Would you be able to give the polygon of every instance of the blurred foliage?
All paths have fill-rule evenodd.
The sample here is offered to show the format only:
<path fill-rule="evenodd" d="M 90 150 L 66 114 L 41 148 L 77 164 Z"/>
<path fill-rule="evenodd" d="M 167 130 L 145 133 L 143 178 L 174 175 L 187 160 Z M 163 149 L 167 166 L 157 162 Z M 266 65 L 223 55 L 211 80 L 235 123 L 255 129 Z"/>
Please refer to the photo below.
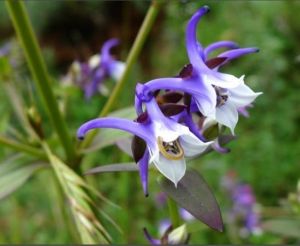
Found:
<path fill-rule="evenodd" d="M 236 130 L 238 139 L 230 144 L 231 152 L 225 156 L 215 152 L 198 161 L 194 161 L 190 164 L 199 170 L 213 189 L 224 213 L 229 200 L 220 189 L 220 178 L 230 169 L 236 170 L 241 180 L 253 186 L 258 202 L 267 207 L 280 205 L 282 200 L 286 198 L 289 192 L 294 191 L 299 175 L 299 155 L 300 143 L 298 136 L 300 129 L 299 89 L 300 85 L 300 24 L 298 17 L 300 10 L 300 1 L 283 1 L 170 1 L 166 4 L 157 21 L 138 64 L 119 102 L 119 108 L 133 103 L 134 83 L 159 77 L 176 75 L 188 61 L 185 49 L 184 37 L 185 25 L 196 9 L 205 4 L 211 6 L 211 12 L 201 20 L 198 31 L 198 37 L 204 46 L 219 40 L 233 40 L 239 43 L 242 47 L 253 46 L 260 48 L 260 52 L 240 59 L 231 63 L 222 69 L 238 76 L 246 74 L 246 82 L 255 91 L 265 92 L 255 101 L 255 107 L 250 110 L 250 118 L 241 118 Z M 98 51 L 104 41 L 111 37 L 121 38 L 122 46 L 117 48 L 115 54 L 124 61 L 149 4 L 145 1 L 122 2 L 96 1 L 26 1 L 35 29 L 38 33 L 52 74 L 57 97 L 65 111 L 70 129 L 75 133 L 77 127 L 82 123 L 97 116 L 106 101 L 105 97 L 97 96 L 88 102 L 84 101 L 82 92 L 78 88 L 62 87 L 58 82 L 73 59 L 84 59 Z M 56 197 L 52 178 L 48 170 L 35 175 L 18 191 L 0 203 L 0 243 L 72 243 L 71 233 L 65 228 L 58 204 L 50 203 Z M 142 227 L 147 227 L 153 236 L 157 231 L 158 220 L 167 216 L 166 208 L 158 208 L 155 204 L 155 193 L 159 191 L 154 172 L 150 177 L 150 197 L 144 198 L 137 173 L 110 173 L 88 179 L 107 197 L 120 206 L 121 211 L 106 204 L 101 204 L 102 208 L 120 225 L 124 232 L 123 236 L 112 227 L 108 229 L 115 243 L 145 243 L 142 232 Z M 99 151 L 91 153 L 85 161 L 83 169 L 107 163 L 126 162 L 132 160 L 115 146 L 111 146 Z M 212 244 L 236 243 L 227 230 L 223 233 L 214 232 L 197 222 L 194 226 L 198 232 L 192 234 L 191 243 Z M 10 121 L 18 130 L 18 124 L 1 85 L 0 128 L 3 133 Z M 300 243 L 294 239 L 288 239 L 283 236 L 266 233 L 261 236 L 253 236 L 246 239 L 242 239 L 242 243 L 262 244 L 273 243 Z M 31 101 L 26 89 L 31 88 L 31 96 L 36 96 L 26 70 L 23 65 L 14 81 L 25 96 L 27 106 Z M 8 41 L 13 33 L 3 2 L 0 2 L 0 44 Z M 43 112 L 41 112 L 46 135 L 50 126 Z M 4 160 L 11 151 L 0 148 L 0 159 Z"/>

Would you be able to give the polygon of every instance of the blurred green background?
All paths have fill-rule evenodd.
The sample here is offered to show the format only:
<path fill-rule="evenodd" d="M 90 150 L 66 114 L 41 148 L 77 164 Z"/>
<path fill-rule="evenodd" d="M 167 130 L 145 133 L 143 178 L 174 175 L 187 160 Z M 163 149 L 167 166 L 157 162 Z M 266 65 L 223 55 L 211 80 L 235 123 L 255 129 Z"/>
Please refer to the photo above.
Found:
<path fill-rule="evenodd" d="M 212 153 L 192 163 L 202 174 L 213 189 L 224 213 L 229 200 L 222 192 L 220 180 L 228 170 L 235 169 L 241 181 L 249 183 L 253 187 L 259 203 L 264 207 L 279 207 L 290 192 L 294 192 L 299 176 L 299 162 L 300 100 L 299 96 L 300 82 L 300 1 L 168 1 L 162 8 L 124 92 L 119 99 L 117 108 L 133 105 L 134 86 L 136 82 L 142 82 L 159 77 L 176 75 L 188 61 L 185 49 L 184 34 L 187 21 L 198 8 L 205 4 L 211 6 L 211 12 L 203 18 L 198 27 L 198 38 L 204 46 L 218 40 L 233 40 L 243 47 L 254 46 L 259 48 L 261 52 L 238 59 L 222 69 L 237 76 L 246 75 L 245 81 L 255 91 L 261 91 L 265 93 L 255 101 L 254 108 L 250 109 L 250 119 L 241 117 L 236 129 L 238 139 L 230 144 L 231 152 L 226 155 Z M 83 61 L 93 54 L 97 53 L 105 40 L 116 36 L 122 43 L 113 51 L 120 60 L 125 60 L 150 3 L 146 1 L 28 1 L 26 3 L 33 24 L 55 83 L 57 97 L 67 97 L 66 106 L 67 123 L 74 134 L 78 126 L 89 119 L 97 117 L 107 98 L 97 95 L 90 102 L 86 102 L 80 89 L 76 88 L 61 89 L 60 80 L 73 60 L 78 59 Z M 10 196 L 0 202 L 0 243 L 72 243 L 72 236 L 64 224 L 59 213 L 59 205 L 55 201 L 55 195 L 50 170 L 45 170 L 36 174 L 20 189 Z M 95 180 L 100 191 L 122 208 L 120 209 L 100 204 L 122 228 L 124 235 L 107 226 L 116 243 L 146 243 L 141 229 L 146 226 L 152 234 L 157 234 L 157 225 L 159 220 L 167 216 L 167 208 L 157 208 L 154 195 L 159 191 L 155 175 L 150 176 L 150 197 L 144 198 L 137 173 L 98 174 Z M 84 164 L 84 169 L 108 163 L 132 161 L 130 157 L 123 153 L 114 145 L 90 154 Z M 204 244 L 233 243 L 228 233 L 213 232 L 197 221 L 194 226 L 198 231 L 192 234 L 191 242 Z M 3 133 L 10 124 L 18 127 L 4 91 L 0 89 L 0 128 Z M 3 2 L 0 1 L 0 45 L 13 39 L 14 33 Z M 240 241 L 246 243 L 279 243 L 300 242 L 295 239 L 265 232 L 262 236 L 253 236 Z M 23 64 L 18 72 L 23 75 L 15 82 L 25 90 L 32 83 L 25 64 Z M 0 159 L 5 160 L 11 150 L 0 148 Z M 49 124 L 43 117 L 45 133 Z M 108 82 L 108 86 L 112 88 L 112 83 Z M 276 211 L 272 216 L 277 217 Z"/>

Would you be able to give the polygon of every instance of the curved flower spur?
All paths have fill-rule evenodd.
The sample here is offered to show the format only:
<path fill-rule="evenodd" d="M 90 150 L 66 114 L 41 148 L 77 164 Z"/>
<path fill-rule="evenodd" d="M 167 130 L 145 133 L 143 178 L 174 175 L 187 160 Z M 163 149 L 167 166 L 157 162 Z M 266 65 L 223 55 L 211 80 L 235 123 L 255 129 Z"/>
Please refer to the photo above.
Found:
<path fill-rule="evenodd" d="M 125 119 L 107 117 L 92 120 L 85 123 L 79 128 L 77 134 L 78 138 L 83 139 L 85 135 L 89 130 L 97 128 L 114 128 L 126 131 L 131 133 L 135 136 L 133 142 L 132 150 L 135 161 L 138 163 L 140 171 L 140 175 L 143 187 L 144 193 L 148 195 L 148 164 L 153 162 L 156 167 L 162 174 L 176 185 L 184 175 L 186 170 L 186 166 L 185 157 L 192 157 L 206 150 L 206 148 L 212 143 L 210 142 L 205 143 L 200 140 L 185 126 L 180 124 L 173 119 L 164 115 L 158 105 L 154 97 L 150 97 L 146 100 L 142 99 L 145 104 L 147 111 L 139 116 L 136 121 L 132 121 Z"/>
<path fill-rule="evenodd" d="M 186 47 L 190 62 L 182 71 L 178 77 L 174 78 L 164 78 L 152 80 L 145 84 L 145 94 L 153 92 L 161 89 L 181 91 L 189 94 L 192 98 L 189 103 L 195 105 L 197 109 L 203 116 L 208 117 L 229 128 L 233 135 L 238 119 L 238 111 L 253 102 L 257 96 L 261 94 L 253 92 L 248 86 L 244 84 L 244 76 L 238 78 L 232 75 L 218 72 L 218 69 L 229 61 L 244 55 L 257 52 L 258 48 L 238 48 L 237 44 L 231 41 L 221 41 L 212 44 L 203 49 L 201 45 L 197 40 L 196 35 L 196 31 L 197 25 L 203 15 L 209 11 L 209 7 L 205 6 L 197 11 L 192 17 L 188 23 L 186 30 Z M 231 49 L 220 54 L 216 57 L 211 59 L 208 58 L 211 53 L 219 48 L 227 48 Z"/>

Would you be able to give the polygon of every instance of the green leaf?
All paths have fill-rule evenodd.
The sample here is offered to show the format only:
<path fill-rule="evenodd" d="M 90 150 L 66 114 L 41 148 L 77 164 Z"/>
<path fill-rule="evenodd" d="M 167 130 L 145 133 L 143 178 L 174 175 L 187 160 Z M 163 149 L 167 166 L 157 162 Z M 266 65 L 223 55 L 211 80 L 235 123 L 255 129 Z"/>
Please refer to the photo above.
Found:
<path fill-rule="evenodd" d="M 13 157 L 12 162 L 5 161 L 7 162 L 0 164 L 0 200 L 5 198 L 6 197 L 11 194 L 24 184 L 36 171 L 46 166 L 45 163 L 24 164 L 24 162 L 20 162 L 19 163 L 18 158 L 14 158 Z"/>
<path fill-rule="evenodd" d="M 262 228 L 264 231 L 279 235 L 286 237 L 291 237 L 295 238 L 300 239 L 300 220 L 284 218 L 280 219 L 271 219 L 263 222 L 262 224 Z"/>
<path fill-rule="evenodd" d="M 200 175 L 199 173 L 193 170 L 188 170 L 183 178 L 179 182 L 176 189 L 173 183 L 165 178 L 161 179 L 159 183 L 163 191 L 176 202 L 182 207 L 186 209 L 189 212 L 195 217 L 213 229 L 220 231 L 223 231 L 223 224 L 221 215 L 219 207 L 217 202 L 212 192 L 209 187 L 205 181 Z"/>
<path fill-rule="evenodd" d="M 82 153 L 88 153 L 115 144 L 117 141 L 128 138 L 132 135 L 127 132 L 115 129 L 111 129 L 107 128 L 105 129 L 101 129 L 101 130 L 94 139 L 91 145 L 87 148 L 82 150 Z M 128 119 L 132 119 L 132 120 L 136 117 L 136 113 L 134 107 L 128 107 L 121 110 L 119 110 L 115 111 L 108 115 L 110 117 L 116 117 Z"/>
<path fill-rule="evenodd" d="M 91 169 L 86 172 L 85 171 L 85 175 L 89 175 L 94 174 L 108 172 L 122 172 L 127 171 L 125 172 L 139 171 L 139 170 L 136 163 L 132 162 L 128 163 L 122 163 L 105 165 L 96 167 Z"/>

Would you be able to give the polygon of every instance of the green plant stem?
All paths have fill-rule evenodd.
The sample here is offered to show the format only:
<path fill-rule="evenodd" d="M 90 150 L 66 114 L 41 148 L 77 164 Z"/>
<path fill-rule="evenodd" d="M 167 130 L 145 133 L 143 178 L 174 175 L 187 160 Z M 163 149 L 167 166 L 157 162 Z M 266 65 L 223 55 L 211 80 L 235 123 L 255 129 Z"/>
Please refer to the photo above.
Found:
<path fill-rule="evenodd" d="M 116 100 L 120 95 L 125 85 L 125 83 L 128 79 L 131 72 L 132 68 L 136 61 L 141 51 L 147 37 L 153 25 L 162 4 L 162 1 L 153 1 L 149 9 L 136 38 L 127 58 L 126 63 L 126 67 L 124 72 L 120 80 L 115 87 L 110 96 L 104 107 L 98 117 L 104 117 L 109 113 L 113 106 Z M 96 129 L 88 134 L 85 139 L 80 145 L 80 148 L 85 148 L 89 146 L 92 142 L 94 138 L 97 134 L 98 130 Z"/>
<path fill-rule="evenodd" d="M 2 136 L 0 136 L 0 144 L 4 146 L 8 147 L 12 149 L 26 153 L 30 155 L 44 159 L 47 159 L 46 155 L 41 151 L 40 150 L 33 147 L 31 147 L 27 145 L 19 143 L 15 141 L 11 140 L 6 137 Z"/>
<path fill-rule="evenodd" d="M 167 198 L 169 199 L 167 200 L 169 212 L 170 218 L 173 228 L 176 228 L 180 226 L 181 219 L 180 218 L 178 207 L 174 200 L 170 199 L 172 198 Z"/>
<path fill-rule="evenodd" d="M 67 126 L 60 112 L 51 86 L 51 82 L 39 46 L 31 24 L 23 1 L 15 0 L 6 0 L 6 5 L 18 38 L 23 48 L 27 62 L 35 83 L 37 91 L 43 102 L 51 122 L 59 137 L 61 143 L 65 151 L 68 160 L 71 165 L 75 158 L 75 149 L 67 129 Z"/>

